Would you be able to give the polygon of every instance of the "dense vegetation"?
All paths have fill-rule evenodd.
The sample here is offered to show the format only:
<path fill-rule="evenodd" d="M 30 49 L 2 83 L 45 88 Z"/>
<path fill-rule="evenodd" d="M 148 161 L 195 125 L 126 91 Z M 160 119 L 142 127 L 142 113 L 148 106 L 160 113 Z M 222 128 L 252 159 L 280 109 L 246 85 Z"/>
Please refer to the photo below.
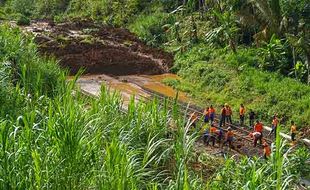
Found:
<path fill-rule="evenodd" d="M 284 0 L 270 0 L 266 1 L 254 0 L 226 0 L 222 1 L 204 0 L 193 0 L 183 1 L 161 0 L 152 1 L 144 0 L 113 1 L 105 0 L 84 1 L 80 0 L 51 0 L 47 1 L 37 0 L 5 0 L 2 9 L 7 18 L 17 18 L 20 23 L 27 23 L 30 18 L 52 18 L 56 21 L 73 18 L 90 19 L 111 25 L 127 27 L 150 45 L 162 47 L 169 51 L 176 53 L 174 70 L 186 80 L 178 81 L 165 81 L 175 87 L 189 92 L 195 97 L 201 100 L 201 104 L 211 103 L 219 105 L 225 102 L 234 105 L 236 112 L 240 103 L 245 103 L 248 109 L 253 109 L 259 113 L 260 118 L 269 123 L 272 115 L 276 112 L 283 118 L 283 125 L 292 119 L 296 121 L 300 127 L 309 126 L 310 108 L 309 92 L 310 88 L 306 85 L 309 81 L 310 47 L 309 36 L 310 4 L 305 0 L 290 1 Z M 194 80 L 197 85 L 189 86 Z"/>
<path fill-rule="evenodd" d="M 61 71 L 54 60 L 38 56 L 36 46 L 31 39 L 17 29 L 13 29 L 6 25 L 1 25 L 0 32 L 1 62 L 0 66 L 1 102 L 0 131 L 0 189 L 206 189 L 285 189 L 296 186 L 301 176 L 306 177 L 310 174 L 309 167 L 305 164 L 310 155 L 306 148 L 293 151 L 281 143 L 279 137 L 276 144 L 277 148 L 270 160 L 243 158 L 240 163 L 229 158 L 225 163 L 222 159 L 203 154 L 196 155 L 193 150 L 193 144 L 198 136 L 195 132 L 188 136 L 188 127 L 183 127 L 186 121 L 180 116 L 176 105 L 170 112 L 166 106 L 160 107 L 156 100 L 147 104 L 136 105 L 132 102 L 128 108 L 128 113 L 122 112 L 120 99 L 117 93 L 110 93 L 103 87 L 99 99 L 93 99 L 82 96 L 75 88 L 76 78 L 66 83 L 66 73 Z M 197 162 L 201 165 L 209 167 L 206 181 L 204 171 L 195 169 L 192 165 Z"/>
<path fill-rule="evenodd" d="M 171 111 L 165 107 L 160 107 L 155 101 L 148 104 L 129 105 L 128 113 L 123 113 L 120 107 L 121 101 L 117 93 L 110 93 L 104 87 L 98 100 L 85 97 L 75 88 L 75 79 L 66 83 L 66 73 L 57 66 L 56 60 L 39 56 L 35 45 L 30 37 L 6 25 L 1 25 L 0 30 L 0 181 L 1 189 L 289 189 L 296 188 L 301 177 L 309 179 L 310 169 L 307 161 L 310 155 L 308 149 L 300 148 L 296 150 L 291 149 L 278 139 L 273 148 L 273 154 L 268 161 L 257 158 L 243 158 L 238 162 L 229 158 L 224 160 L 204 154 L 194 154 L 193 144 L 199 136 L 194 131 L 191 136 L 186 136 L 188 128 L 184 128 L 186 121 L 179 115 L 177 105 Z M 261 117 L 267 119 L 275 112 L 287 117 L 283 120 L 295 119 L 301 124 L 309 124 L 310 110 L 309 88 L 307 84 L 309 68 L 309 19 L 309 7 L 304 0 L 292 1 L 255 1 L 240 0 L 214 1 L 157 1 L 135 0 L 122 1 L 96 0 L 1 0 L 0 18 L 9 19 L 17 19 L 19 24 L 28 24 L 31 18 L 53 17 L 56 21 L 78 17 L 91 19 L 117 26 L 126 26 L 149 44 L 163 48 L 176 53 L 174 71 L 183 76 L 183 80 L 169 80 L 164 82 L 179 89 L 189 92 L 203 103 L 214 102 L 218 104 L 228 102 L 237 107 L 239 103 L 244 103 L 261 113 Z M 195 162 L 208 168 L 208 175 L 194 167 Z"/>

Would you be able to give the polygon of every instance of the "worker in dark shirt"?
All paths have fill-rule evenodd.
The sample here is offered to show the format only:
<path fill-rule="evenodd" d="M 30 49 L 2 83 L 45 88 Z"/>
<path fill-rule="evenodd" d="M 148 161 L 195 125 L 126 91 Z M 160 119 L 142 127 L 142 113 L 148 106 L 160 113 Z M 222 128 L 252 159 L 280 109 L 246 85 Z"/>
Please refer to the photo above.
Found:
<path fill-rule="evenodd" d="M 226 106 L 222 105 L 221 113 L 219 127 L 222 127 L 223 124 L 225 126 L 226 110 L 225 107 Z"/>
<path fill-rule="evenodd" d="M 250 128 L 252 128 L 254 126 L 255 114 L 253 110 L 250 110 L 249 115 L 249 120 Z"/>

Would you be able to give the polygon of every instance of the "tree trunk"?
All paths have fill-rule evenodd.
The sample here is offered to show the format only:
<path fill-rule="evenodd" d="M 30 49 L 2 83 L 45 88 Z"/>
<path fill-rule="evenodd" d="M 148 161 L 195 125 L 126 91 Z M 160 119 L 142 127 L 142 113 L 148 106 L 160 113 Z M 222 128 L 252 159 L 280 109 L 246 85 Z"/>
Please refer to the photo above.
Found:
<path fill-rule="evenodd" d="M 296 48 L 292 47 L 293 61 L 294 67 L 294 71 L 295 79 L 298 80 L 298 77 L 296 69 L 296 60 L 295 49 Z"/>
<path fill-rule="evenodd" d="M 199 0 L 199 7 L 201 15 L 202 20 L 204 18 L 205 8 L 205 0 Z"/>
<path fill-rule="evenodd" d="M 307 67 L 308 79 L 307 84 L 310 85 L 310 54 L 307 54 L 306 57 L 306 63 Z"/>
<path fill-rule="evenodd" d="M 187 4 L 187 0 L 183 0 L 183 5 L 185 6 Z"/>
<path fill-rule="evenodd" d="M 197 26 L 194 19 L 193 14 L 192 12 L 191 17 L 192 26 L 191 35 L 191 40 L 193 43 L 197 43 L 198 41 Z"/>
<path fill-rule="evenodd" d="M 234 40 L 230 38 L 229 41 L 229 45 L 231 48 L 234 54 L 238 53 L 237 52 L 236 44 L 235 44 Z"/>
<path fill-rule="evenodd" d="M 175 25 L 175 34 L 177 42 L 181 43 L 181 40 L 179 32 L 179 25 L 177 25 L 179 24 Z"/>
<path fill-rule="evenodd" d="M 218 8 L 221 13 L 223 13 L 222 6 L 221 7 L 221 2 L 222 1 L 218 0 L 217 1 Z"/>

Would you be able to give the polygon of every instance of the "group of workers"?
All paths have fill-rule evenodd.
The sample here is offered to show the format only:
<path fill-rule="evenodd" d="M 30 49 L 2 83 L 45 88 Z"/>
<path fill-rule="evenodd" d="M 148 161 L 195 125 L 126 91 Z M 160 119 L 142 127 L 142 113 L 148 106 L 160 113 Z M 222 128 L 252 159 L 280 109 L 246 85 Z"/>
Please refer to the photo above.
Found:
<path fill-rule="evenodd" d="M 232 109 L 228 104 L 224 104 L 221 109 L 219 117 L 219 122 L 216 128 L 216 124 L 215 119 L 216 112 L 213 106 L 208 107 L 204 109 L 203 114 L 203 120 L 206 126 L 210 121 L 210 128 L 207 128 L 204 133 L 203 138 L 204 143 L 207 145 L 211 142 L 214 147 L 217 140 L 222 147 L 228 143 L 230 148 L 234 148 L 234 144 L 233 144 L 235 137 L 232 127 Z M 263 133 L 264 128 L 262 123 L 258 119 L 254 124 L 255 118 L 256 120 L 256 115 L 253 110 L 249 110 L 249 125 L 253 130 L 249 135 L 253 140 L 253 146 L 256 147 L 258 142 L 262 145 L 264 154 L 264 158 L 268 158 L 270 156 L 271 152 L 270 148 L 267 142 L 264 140 Z M 246 111 L 245 106 L 241 103 L 239 110 L 239 122 L 240 126 L 245 126 L 245 117 Z M 268 136 L 270 136 L 273 132 L 276 138 L 276 132 L 279 122 L 278 118 L 276 113 L 273 117 L 271 124 L 272 128 Z M 293 120 L 291 123 L 291 139 L 294 143 L 296 139 L 297 128 Z M 199 118 L 197 113 L 193 112 L 190 117 L 191 125 L 195 127 L 197 122 Z M 225 126 L 227 123 L 229 127 L 227 129 L 223 129 L 222 126 Z M 226 132 L 222 131 L 225 130 Z"/>

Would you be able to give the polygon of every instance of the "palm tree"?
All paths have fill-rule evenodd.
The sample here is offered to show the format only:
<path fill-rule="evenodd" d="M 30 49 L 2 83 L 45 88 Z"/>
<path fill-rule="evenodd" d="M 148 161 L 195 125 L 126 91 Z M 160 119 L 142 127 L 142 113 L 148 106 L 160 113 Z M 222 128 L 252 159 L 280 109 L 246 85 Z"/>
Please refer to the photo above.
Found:
<path fill-rule="evenodd" d="M 280 31 L 281 22 L 284 18 L 282 15 L 279 0 L 269 0 L 271 1 L 263 0 L 231 0 L 232 8 L 236 13 L 239 18 L 239 23 L 243 25 L 248 28 L 248 27 L 253 28 L 259 28 L 258 33 L 256 30 L 254 37 L 256 43 L 259 44 L 260 41 L 269 41 L 272 35 L 276 33 L 276 36 L 281 37 L 281 29 Z"/>
<path fill-rule="evenodd" d="M 267 24 L 271 31 L 276 32 L 274 33 L 279 34 L 280 31 L 279 31 L 281 20 L 282 20 L 280 3 L 279 0 L 271 0 L 268 4 L 268 1 L 264 0 L 249 0 L 249 2 L 255 6 L 257 8 L 258 12 L 257 12 L 264 20 Z"/>

